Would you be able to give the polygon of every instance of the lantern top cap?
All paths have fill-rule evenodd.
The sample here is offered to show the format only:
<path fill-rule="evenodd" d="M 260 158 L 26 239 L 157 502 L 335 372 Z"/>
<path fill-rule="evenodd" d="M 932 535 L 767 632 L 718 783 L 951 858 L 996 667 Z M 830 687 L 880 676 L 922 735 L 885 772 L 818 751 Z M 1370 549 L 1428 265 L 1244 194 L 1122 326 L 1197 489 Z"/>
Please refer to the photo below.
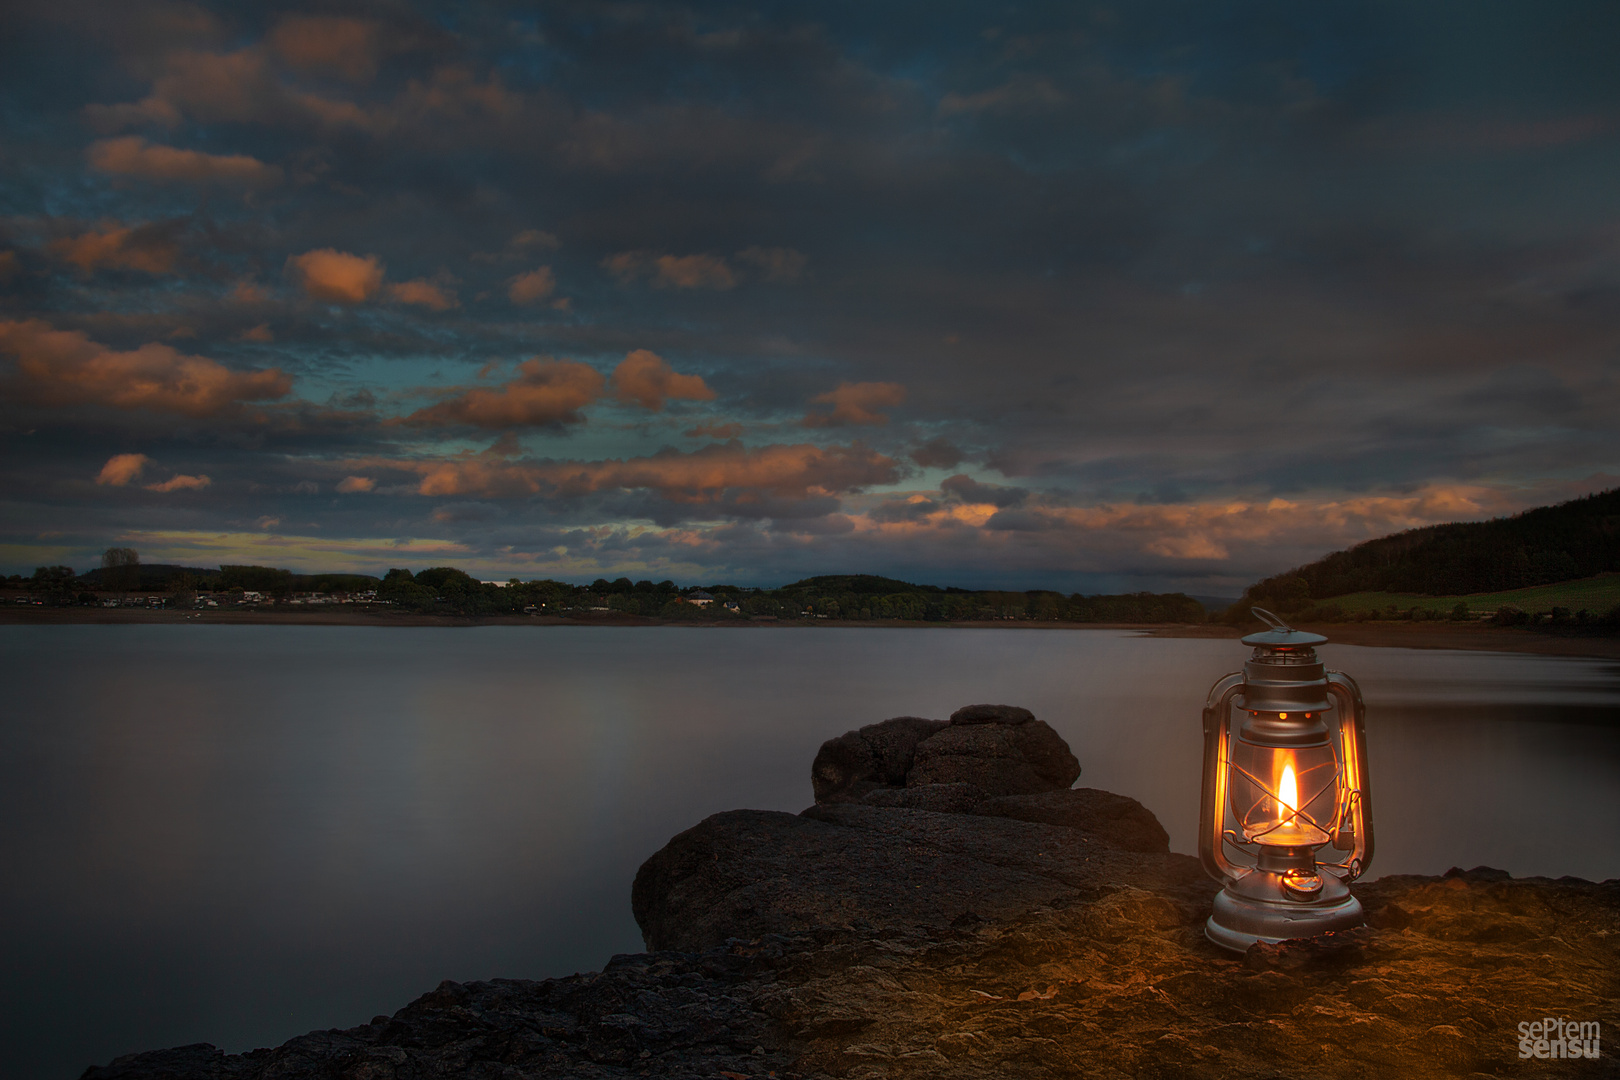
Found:
<path fill-rule="evenodd" d="M 1291 628 L 1281 618 L 1262 608 L 1252 606 L 1251 611 L 1256 617 L 1269 626 L 1268 630 L 1247 635 L 1241 639 L 1244 644 L 1252 646 L 1263 646 L 1275 648 L 1307 648 L 1329 641 L 1325 636 Z"/>

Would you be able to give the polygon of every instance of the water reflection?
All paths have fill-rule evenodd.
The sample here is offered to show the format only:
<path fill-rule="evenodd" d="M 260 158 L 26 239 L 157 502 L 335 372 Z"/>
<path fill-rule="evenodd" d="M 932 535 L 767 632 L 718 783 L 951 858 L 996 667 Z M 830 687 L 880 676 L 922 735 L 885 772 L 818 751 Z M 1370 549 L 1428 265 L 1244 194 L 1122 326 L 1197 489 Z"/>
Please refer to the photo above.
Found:
<path fill-rule="evenodd" d="M 0 1016 L 0 1072 L 61 1077 L 128 1050 L 204 1040 L 239 1050 L 390 1011 L 444 978 L 539 977 L 598 967 L 610 954 L 641 947 L 627 901 L 634 868 L 673 833 L 718 810 L 743 806 L 798 811 L 811 801 L 807 766 L 824 738 L 899 713 L 940 716 L 981 700 L 1026 705 L 1067 737 L 1085 768 L 1081 783 L 1135 795 L 1161 816 L 1178 850 L 1194 851 L 1201 747 L 1197 710 L 1211 681 L 1243 662 L 1236 642 L 1150 639 L 1109 631 L 266 628 L 193 626 L 0 628 L 0 669 L 11 703 L 0 729 L 0 915 L 8 980 Z M 1323 655 L 1365 687 L 1380 842 L 1373 875 L 1488 863 L 1522 874 L 1620 875 L 1620 668 L 1606 661 L 1328 646 Z"/>

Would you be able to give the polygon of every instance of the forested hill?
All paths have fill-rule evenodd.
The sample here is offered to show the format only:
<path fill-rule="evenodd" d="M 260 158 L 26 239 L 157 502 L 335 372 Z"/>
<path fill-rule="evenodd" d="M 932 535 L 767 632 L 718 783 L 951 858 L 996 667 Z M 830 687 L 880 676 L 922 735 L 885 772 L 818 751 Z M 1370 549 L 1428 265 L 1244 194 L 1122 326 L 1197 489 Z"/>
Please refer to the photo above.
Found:
<path fill-rule="evenodd" d="M 1250 586 L 1241 604 L 1319 600 L 1368 591 L 1443 596 L 1502 591 L 1578 579 L 1620 569 L 1620 492 L 1619 488 L 1559 504 L 1530 510 L 1511 517 L 1475 523 L 1455 523 L 1415 529 L 1366 542 Z"/>

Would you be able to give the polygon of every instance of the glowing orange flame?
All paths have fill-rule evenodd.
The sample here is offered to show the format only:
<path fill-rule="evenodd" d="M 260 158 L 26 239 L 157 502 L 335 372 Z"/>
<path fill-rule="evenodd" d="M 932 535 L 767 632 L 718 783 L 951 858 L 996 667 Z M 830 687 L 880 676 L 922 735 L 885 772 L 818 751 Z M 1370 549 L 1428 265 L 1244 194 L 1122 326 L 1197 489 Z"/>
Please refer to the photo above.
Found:
<path fill-rule="evenodd" d="M 1296 819 L 1298 804 L 1297 786 L 1295 772 L 1291 762 L 1287 762 L 1284 766 L 1278 788 L 1279 801 L 1285 812 L 1283 816 L 1283 821 L 1292 821 Z"/>

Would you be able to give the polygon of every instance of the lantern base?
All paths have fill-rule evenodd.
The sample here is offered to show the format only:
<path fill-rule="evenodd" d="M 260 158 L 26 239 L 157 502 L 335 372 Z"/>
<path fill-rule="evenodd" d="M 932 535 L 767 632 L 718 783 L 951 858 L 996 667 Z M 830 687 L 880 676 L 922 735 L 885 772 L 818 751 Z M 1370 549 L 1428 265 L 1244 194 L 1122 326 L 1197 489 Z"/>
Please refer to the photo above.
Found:
<path fill-rule="evenodd" d="M 1256 870 L 1223 888 L 1214 900 L 1214 910 L 1206 924 L 1205 934 L 1212 943 L 1236 952 L 1244 952 L 1257 941 L 1272 943 L 1360 926 L 1365 922 L 1363 908 L 1342 881 L 1332 874 L 1323 874 L 1321 894 L 1308 901 L 1294 899 L 1287 890 L 1282 874 Z"/>

